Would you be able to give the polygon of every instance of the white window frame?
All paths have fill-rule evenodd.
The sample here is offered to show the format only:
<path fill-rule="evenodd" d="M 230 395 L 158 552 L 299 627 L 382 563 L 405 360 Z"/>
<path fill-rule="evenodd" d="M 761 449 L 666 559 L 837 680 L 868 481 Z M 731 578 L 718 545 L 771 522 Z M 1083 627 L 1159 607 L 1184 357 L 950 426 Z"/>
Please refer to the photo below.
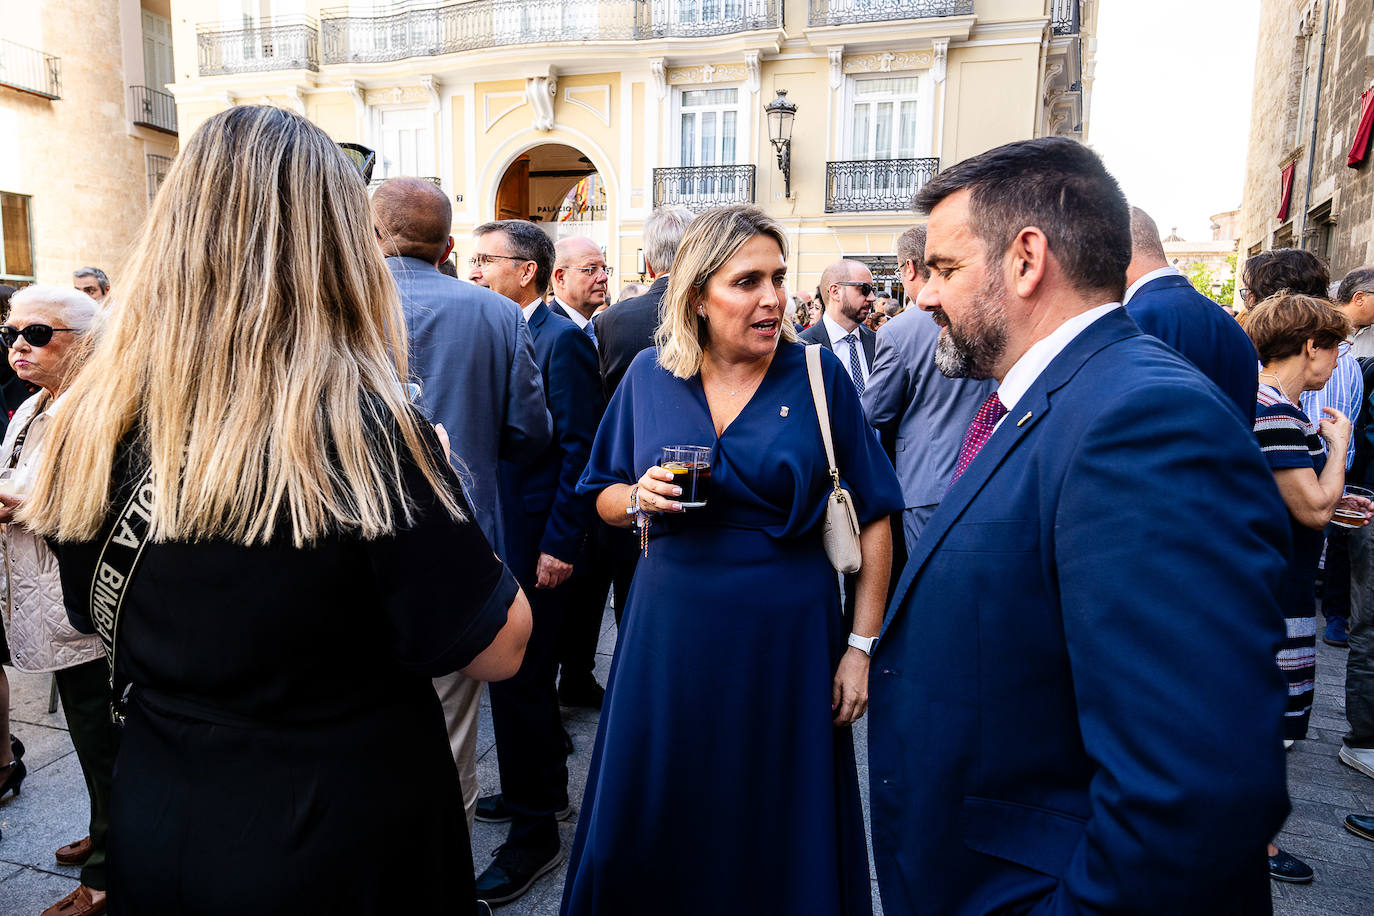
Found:
<path fill-rule="evenodd" d="M 682 143 L 681 130 L 684 92 L 702 90 L 734 89 L 737 94 L 734 109 L 737 113 L 736 126 L 736 149 L 734 161 L 728 162 L 718 161 L 710 165 L 743 165 L 752 163 L 753 137 L 753 122 L 752 111 L 748 102 L 752 95 L 742 83 L 726 83 L 722 84 L 698 84 L 673 86 L 669 147 L 672 151 L 671 162 L 678 167 L 690 164 L 682 162 Z M 728 110 L 727 105 L 715 110 Z M 700 161 L 689 165 L 704 165 Z"/>
<path fill-rule="evenodd" d="M 848 76 L 844 90 L 844 103 L 841 109 L 842 125 L 839 161 L 867 160 L 897 158 L 934 158 L 935 108 L 934 81 L 926 71 L 894 71 Z M 893 102 L 915 98 L 917 125 L 914 154 L 910 157 L 888 156 L 876 157 L 872 153 L 862 158 L 854 153 L 855 145 L 853 133 L 853 113 L 858 104 L 858 83 L 878 79 L 917 79 L 918 83 L 914 96 L 892 96 Z M 894 132 L 900 131 L 900 126 L 894 117 Z M 900 110 L 894 104 L 894 114 Z"/>
<path fill-rule="evenodd" d="M 383 126 L 384 115 L 405 112 L 419 112 L 425 119 L 425 123 L 430 133 L 430 144 L 436 144 L 440 127 L 428 105 L 422 104 L 372 105 L 369 110 L 369 146 L 376 150 L 378 159 L 374 172 L 374 180 L 390 177 L 400 177 L 403 173 L 393 176 L 385 174 L 386 153 Z M 429 155 L 432 171 L 416 175 L 411 177 L 439 177 L 439 153 L 436 147 Z"/>

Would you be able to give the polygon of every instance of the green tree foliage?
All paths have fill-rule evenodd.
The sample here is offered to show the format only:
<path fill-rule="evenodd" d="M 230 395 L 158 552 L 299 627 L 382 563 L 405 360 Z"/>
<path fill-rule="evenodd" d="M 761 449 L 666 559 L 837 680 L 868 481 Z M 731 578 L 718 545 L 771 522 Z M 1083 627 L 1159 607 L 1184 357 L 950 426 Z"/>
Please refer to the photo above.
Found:
<path fill-rule="evenodd" d="M 1237 254 L 1233 252 L 1226 257 L 1226 269 L 1218 287 L 1213 289 L 1218 280 L 1208 265 L 1202 262 L 1195 263 L 1188 268 L 1186 275 L 1191 284 L 1201 293 L 1222 305 L 1229 306 L 1234 305 L 1235 281 Z"/>

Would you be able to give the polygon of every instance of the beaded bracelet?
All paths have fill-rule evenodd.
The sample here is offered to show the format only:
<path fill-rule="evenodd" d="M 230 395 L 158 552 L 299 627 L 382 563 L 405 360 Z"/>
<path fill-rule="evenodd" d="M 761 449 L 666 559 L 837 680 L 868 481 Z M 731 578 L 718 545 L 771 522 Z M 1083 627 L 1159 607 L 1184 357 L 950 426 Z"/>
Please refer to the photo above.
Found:
<path fill-rule="evenodd" d="M 630 505 L 625 508 L 626 515 L 633 515 L 635 519 L 634 523 L 640 533 L 640 549 L 643 557 L 647 557 L 648 541 L 648 531 L 650 524 L 650 518 L 641 508 L 639 500 L 639 486 L 636 484 L 631 487 L 630 496 Z"/>

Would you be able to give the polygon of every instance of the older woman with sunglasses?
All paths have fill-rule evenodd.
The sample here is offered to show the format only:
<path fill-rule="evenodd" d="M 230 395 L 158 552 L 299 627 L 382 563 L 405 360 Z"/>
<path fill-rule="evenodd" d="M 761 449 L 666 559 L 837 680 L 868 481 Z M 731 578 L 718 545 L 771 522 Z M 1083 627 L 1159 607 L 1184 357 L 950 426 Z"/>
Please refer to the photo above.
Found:
<path fill-rule="evenodd" d="M 5 462 L 0 471 L 0 522 L 6 523 L 2 540 L 4 560 L 0 581 L 8 643 L 0 637 L 0 660 L 26 672 L 54 672 L 61 701 L 90 796 L 89 836 L 56 850 L 57 863 L 82 866 L 80 887 L 45 913 L 99 913 L 105 910 L 106 873 L 105 858 L 110 792 L 119 736 L 108 715 L 108 663 L 98 637 L 78 632 L 67 619 L 57 559 L 45 540 L 12 520 L 43 452 L 47 432 L 65 391 L 76 375 L 87 349 L 86 336 L 96 317 L 97 303 L 78 289 L 52 286 L 31 286 L 12 296 L 8 320 L 0 329 L 0 341 L 18 378 L 41 389 L 16 409 L 0 450 Z M 21 759 L 0 765 L 0 794 L 18 792 L 27 772 Z"/>

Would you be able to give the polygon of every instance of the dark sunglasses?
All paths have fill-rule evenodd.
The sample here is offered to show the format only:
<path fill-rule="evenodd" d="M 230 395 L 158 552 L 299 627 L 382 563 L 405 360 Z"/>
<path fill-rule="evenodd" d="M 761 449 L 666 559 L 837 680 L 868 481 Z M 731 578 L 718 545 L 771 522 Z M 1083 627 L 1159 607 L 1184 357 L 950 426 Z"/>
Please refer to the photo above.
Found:
<path fill-rule="evenodd" d="M 837 285 L 856 287 L 865 298 L 874 293 L 875 289 L 874 285 L 868 282 L 846 281 L 837 281 Z"/>
<path fill-rule="evenodd" d="M 359 171 L 365 184 L 370 182 L 376 159 L 376 151 L 362 145 L 348 142 L 342 142 L 337 144 L 353 162 Z"/>
<path fill-rule="evenodd" d="M 31 324 L 21 329 L 17 329 L 8 325 L 0 326 L 0 340 L 4 345 L 6 349 L 12 348 L 21 336 L 26 341 L 32 346 L 40 348 L 47 345 L 55 332 L 72 332 L 76 329 L 60 328 L 55 328 L 42 324 Z"/>

